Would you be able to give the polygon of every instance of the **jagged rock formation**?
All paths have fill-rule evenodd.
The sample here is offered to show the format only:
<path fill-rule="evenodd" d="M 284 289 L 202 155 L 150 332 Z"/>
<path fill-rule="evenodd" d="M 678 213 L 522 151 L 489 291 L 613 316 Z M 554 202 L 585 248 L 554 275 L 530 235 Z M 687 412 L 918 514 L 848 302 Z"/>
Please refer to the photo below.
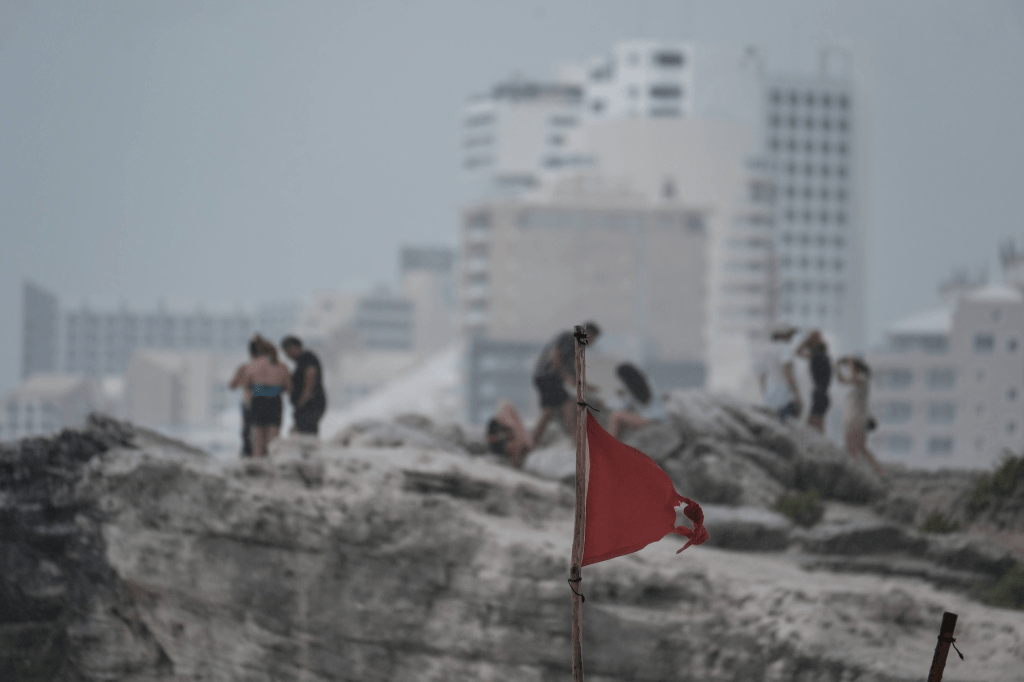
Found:
<path fill-rule="evenodd" d="M 448 453 L 425 446 L 310 445 L 286 440 L 275 443 L 271 461 L 220 462 L 150 433 L 98 418 L 89 429 L 0 450 L 0 680 L 256 681 L 569 680 L 569 588 L 567 584 L 573 489 L 450 446 Z M 963 553 L 954 541 L 944 550 L 905 531 L 866 530 L 829 519 L 807 532 L 750 505 L 742 509 L 709 505 L 708 525 L 720 546 L 693 547 L 677 557 L 680 539 L 671 537 L 638 553 L 584 569 L 584 653 L 588 680 L 919 680 L 926 674 L 943 610 L 959 613 L 957 643 L 969 660 L 949 659 L 946 680 L 1024 680 L 1024 618 L 914 578 L 803 569 L 808 557 L 834 557 L 861 541 L 855 559 L 884 539 L 928 559 L 929 552 Z M 719 403 L 699 414 L 677 411 L 679 444 L 655 455 L 683 471 L 705 471 L 712 482 L 738 476 L 741 502 L 761 501 L 755 485 L 819 485 L 831 498 L 869 500 L 881 487 L 814 441 L 779 428 L 753 410 Z M 759 536 L 750 527 L 775 529 L 757 552 L 737 552 Z M 972 571 L 1001 559 L 976 553 Z M 670 442 L 671 433 L 633 435 Z M 725 433 L 743 447 L 731 451 Z M 407 420 L 402 429 L 425 431 Z"/>

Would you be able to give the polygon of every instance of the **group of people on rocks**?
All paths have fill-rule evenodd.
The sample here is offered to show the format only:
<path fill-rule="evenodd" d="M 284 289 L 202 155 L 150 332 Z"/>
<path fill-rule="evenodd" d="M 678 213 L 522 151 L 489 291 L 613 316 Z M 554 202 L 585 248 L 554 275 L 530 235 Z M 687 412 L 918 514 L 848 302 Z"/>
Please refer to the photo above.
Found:
<path fill-rule="evenodd" d="M 554 420 L 559 421 L 567 433 L 574 434 L 577 405 L 574 395 L 576 383 L 575 350 L 575 337 L 573 331 L 563 331 L 543 347 L 537 359 L 532 379 L 539 398 L 540 414 L 532 433 L 528 433 L 515 407 L 509 403 L 501 403 L 495 417 L 488 422 L 486 435 L 489 448 L 493 453 L 507 456 L 514 467 L 521 466 L 529 452 L 541 443 L 549 424 Z M 615 392 L 619 403 L 616 409 L 608 410 L 608 403 L 599 393 L 598 387 L 588 382 L 584 402 L 599 409 L 592 416 L 617 439 L 628 430 L 643 427 L 665 416 L 661 396 L 655 392 L 643 371 L 630 362 L 621 362 L 616 365 L 616 376 L 621 385 Z M 584 326 L 586 330 L 588 348 L 601 337 L 600 325 L 588 321 Z M 567 390 L 566 385 L 572 387 L 572 394 Z"/>
<path fill-rule="evenodd" d="M 860 358 L 848 355 L 837 359 L 834 366 L 829 356 L 827 344 L 820 330 L 812 329 L 798 342 L 798 328 L 786 325 L 773 329 L 769 343 L 755 363 L 755 371 L 766 403 L 776 414 L 781 421 L 800 417 L 803 407 L 794 368 L 794 358 L 807 360 L 812 386 L 807 424 L 820 432 L 824 432 L 825 418 L 830 405 L 829 390 L 834 371 L 836 379 L 849 387 L 843 415 L 843 434 L 845 449 L 852 459 L 864 458 L 880 476 L 884 476 L 884 471 L 873 454 L 867 447 L 867 434 L 875 425 L 874 418 L 870 416 L 868 409 L 869 388 L 871 377 L 870 367 Z"/>
<path fill-rule="evenodd" d="M 316 355 L 303 347 L 301 340 L 294 336 L 287 336 L 281 342 L 282 351 L 295 365 L 291 372 L 286 365 L 279 361 L 277 349 L 272 342 L 257 334 L 249 341 L 249 353 L 251 361 L 239 367 L 230 383 L 230 389 L 243 389 L 242 414 L 242 457 L 262 458 L 266 456 L 268 444 L 279 435 L 283 417 L 283 394 L 288 393 L 293 412 L 293 433 L 317 435 L 320 421 L 326 409 L 326 396 L 323 386 L 322 368 Z"/>
<path fill-rule="evenodd" d="M 832 362 L 824 335 L 816 328 L 799 337 L 797 328 L 789 325 L 773 329 L 769 342 L 755 360 L 755 373 L 766 403 L 782 422 L 801 417 L 804 405 L 795 373 L 795 359 L 806 360 L 812 385 L 807 423 L 813 429 L 824 433 L 826 416 L 830 406 L 829 390 L 833 376 L 849 388 L 843 415 L 843 436 L 845 448 L 852 459 L 864 458 L 881 477 L 885 472 L 867 446 L 867 433 L 874 428 L 874 420 L 867 411 L 871 369 L 861 358 L 849 355 Z M 540 352 L 533 374 L 533 383 L 538 395 L 540 414 L 532 432 L 528 432 L 515 406 L 503 402 L 487 425 L 486 436 L 490 451 L 508 457 L 512 466 L 521 467 L 527 456 L 542 440 L 551 421 L 560 422 L 567 433 L 574 435 L 577 401 L 566 387 L 576 387 L 575 340 L 573 332 L 565 331 L 553 338 Z M 616 373 L 620 386 L 615 392 L 621 404 L 614 410 L 603 409 L 592 414 L 614 437 L 619 438 L 628 430 L 639 428 L 664 418 L 665 412 L 661 396 L 654 390 L 648 377 L 631 362 L 617 364 Z M 602 408 L 608 407 L 596 388 L 588 383 L 584 403 Z M 588 347 L 600 337 L 601 329 L 595 322 L 587 322 Z"/>

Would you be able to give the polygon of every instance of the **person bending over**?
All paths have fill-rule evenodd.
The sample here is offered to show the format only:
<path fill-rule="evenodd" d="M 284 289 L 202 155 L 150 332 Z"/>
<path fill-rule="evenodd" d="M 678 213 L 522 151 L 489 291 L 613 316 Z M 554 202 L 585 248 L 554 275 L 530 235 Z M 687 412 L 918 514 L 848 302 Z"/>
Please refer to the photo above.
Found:
<path fill-rule="evenodd" d="M 548 423 L 556 414 L 561 416 L 563 425 L 569 434 L 574 434 L 576 408 L 575 401 L 570 399 L 570 393 L 566 391 L 565 383 L 568 382 L 575 386 L 575 339 L 572 330 L 561 333 L 549 342 L 541 351 L 534 371 L 533 382 L 539 394 L 541 413 L 533 432 L 532 443 L 536 444 L 540 442 Z M 600 327 L 593 321 L 584 324 L 588 337 L 588 343 L 595 343 L 601 333 Z"/>

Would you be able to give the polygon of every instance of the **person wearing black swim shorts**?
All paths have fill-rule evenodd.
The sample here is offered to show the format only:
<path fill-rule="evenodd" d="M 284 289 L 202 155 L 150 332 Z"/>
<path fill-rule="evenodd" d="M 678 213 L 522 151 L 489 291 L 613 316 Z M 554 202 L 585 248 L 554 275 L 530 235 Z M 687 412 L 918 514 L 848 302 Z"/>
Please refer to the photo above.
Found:
<path fill-rule="evenodd" d="M 301 340 L 294 336 L 287 336 L 281 341 L 281 346 L 286 355 L 296 364 L 291 377 L 292 385 L 290 396 L 293 412 L 293 432 L 305 434 L 317 435 L 319 422 L 326 410 L 326 395 L 324 390 L 321 363 L 313 352 L 304 348 Z"/>
<path fill-rule="evenodd" d="M 539 394 L 541 413 L 532 435 L 532 443 L 536 445 L 540 442 L 548 423 L 557 413 L 561 413 L 563 424 L 568 433 L 574 433 L 576 407 L 564 385 L 567 380 L 575 385 L 575 340 L 572 330 L 561 333 L 549 342 L 541 351 L 534 371 L 533 382 Z M 589 343 L 593 343 L 600 336 L 601 330 L 597 323 L 591 321 L 585 324 Z"/>
<path fill-rule="evenodd" d="M 257 336 L 258 356 L 243 372 L 242 383 L 251 392 L 250 415 L 252 434 L 253 458 L 261 458 L 265 456 L 269 442 L 275 439 L 279 434 L 283 411 L 282 393 L 287 392 L 291 387 L 290 375 L 286 366 L 277 360 L 277 350 L 270 342 Z"/>
<path fill-rule="evenodd" d="M 828 347 L 820 331 L 812 330 L 795 352 L 799 356 L 808 359 L 813 386 L 810 413 L 807 421 L 810 426 L 823 433 L 825 417 L 830 405 L 829 388 L 832 376 L 832 366 L 828 354 Z"/>

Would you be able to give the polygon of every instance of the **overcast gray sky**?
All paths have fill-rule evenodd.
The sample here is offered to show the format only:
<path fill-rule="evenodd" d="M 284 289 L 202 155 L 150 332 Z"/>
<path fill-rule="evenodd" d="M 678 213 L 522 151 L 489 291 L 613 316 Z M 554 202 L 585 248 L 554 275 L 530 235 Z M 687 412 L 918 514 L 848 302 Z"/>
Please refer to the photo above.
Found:
<path fill-rule="evenodd" d="M 872 119 L 868 307 L 872 336 L 888 321 L 933 303 L 936 282 L 956 266 L 995 265 L 998 240 L 1024 236 L 1024 7 L 1017 1 L 721 2 L 558 0 L 496 3 L 471 0 L 328 2 L 37 2 L 1 0 L 0 10 L 0 386 L 4 392 L 18 381 L 21 279 L 27 276 L 56 291 L 65 306 L 118 300 L 149 309 L 161 296 L 227 302 L 283 299 L 354 284 L 393 280 L 401 243 L 457 243 L 459 111 L 467 98 L 514 72 L 550 78 L 558 61 L 607 51 L 615 40 L 641 37 L 756 43 L 765 49 L 770 71 L 811 70 L 822 42 L 849 37 L 870 48 L 874 67 Z"/>

